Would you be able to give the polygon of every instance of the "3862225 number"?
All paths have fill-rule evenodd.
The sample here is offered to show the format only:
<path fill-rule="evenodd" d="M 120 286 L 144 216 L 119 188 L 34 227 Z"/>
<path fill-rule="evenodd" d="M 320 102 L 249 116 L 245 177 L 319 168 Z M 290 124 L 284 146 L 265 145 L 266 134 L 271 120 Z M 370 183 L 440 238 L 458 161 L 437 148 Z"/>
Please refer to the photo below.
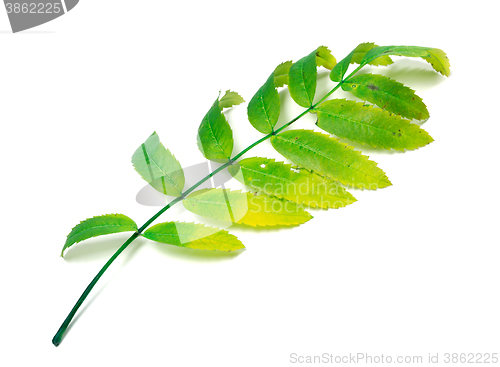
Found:
<path fill-rule="evenodd" d="M 471 364 L 475 363 L 479 364 L 498 363 L 499 361 L 498 357 L 498 353 L 444 353 L 444 363 L 460 363 L 462 364 L 466 363 Z"/>
<path fill-rule="evenodd" d="M 61 5 L 60 3 L 7 3 L 5 4 L 8 14 L 14 13 L 15 14 L 58 14 L 62 12 Z"/>

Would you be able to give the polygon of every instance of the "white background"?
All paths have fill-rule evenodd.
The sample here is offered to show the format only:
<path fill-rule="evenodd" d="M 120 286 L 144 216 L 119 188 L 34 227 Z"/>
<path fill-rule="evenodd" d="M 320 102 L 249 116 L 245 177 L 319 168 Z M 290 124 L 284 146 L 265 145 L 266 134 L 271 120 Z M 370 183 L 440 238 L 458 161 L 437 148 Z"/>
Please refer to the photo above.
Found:
<path fill-rule="evenodd" d="M 458 2 L 454 1 L 385 1 L 221 2 L 97 1 L 83 0 L 70 13 L 50 23 L 19 34 L 11 34 L 6 12 L 0 10 L 1 77 L 0 81 L 2 249 L 0 255 L 0 364 L 4 366 L 290 366 L 290 353 L 302 355 L 365 353 L 375 356 L 439 355 L 443 363 L 444 353 L 500 353 L 498 146 L 499 142 L 497 17 L 493 1 Z M 422 60 L 396 58 L 393 67 L 371 69 L 412 86 L 428 106 L 431 117 L 423 126 L 436 140 L 425 148 L 403 154 L 363 149 L 388 175 L 394 186 L 374 192 L 351 190 L 359 201 L 341 210 L 313 211 L 315 219 L 297 228 L 281 230 L 229 229 L 245 243 L 247 249 L 236 254 L 209 254 L 138 240 L 128 248 L 102 278 L 77 315 L 62 344 L 56 349 L 50 340 L 88 283 L 128 235 L 120 234 L 81 243 L 68 250 L 66 259 L 58 257 L 68 232 L 82 219 L 106 213 L 124 213 L 142 225 L 158 208 L 139 205 L 134 197 L 145 184 L 130 165 L 131 154 L 154 130 L 185 167 L 204 161 L 195 144 L 198 124 L 221 90 L 234 89 L 249 101 L 278 63 L 303 57 L 322 44 L 328 46 L 339 61 L 360 42 L 428 46 L 444 49 L 451 61 L 452 77 L 444 79 Z M 245 104 L 227 113 L 236 141 L 237 152 L 262 136 L 247 123 Z M 303 111 L 282 91 L 282 124 Z M 199 220 L 178 207 L 162 216 L 162 220 Z M 266 142 L 247 155 L 278 157 Z M 333 87 L 325 71 L 321 71 L 319 94 Z M 313 128 L 313 115 L 296 124 L 297 128 Z"/>

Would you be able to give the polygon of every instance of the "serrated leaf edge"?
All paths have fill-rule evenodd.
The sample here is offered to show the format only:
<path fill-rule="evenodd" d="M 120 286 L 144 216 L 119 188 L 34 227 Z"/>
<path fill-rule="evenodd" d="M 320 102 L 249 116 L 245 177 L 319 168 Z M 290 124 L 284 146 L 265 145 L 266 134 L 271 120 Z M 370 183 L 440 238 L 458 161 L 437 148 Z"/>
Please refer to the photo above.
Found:
<path fill-rule="evenodd" d="M 201 226 L 205 228 L 217 230 L 215 232 L 209 235 L 210 236 L 220 233 L 227 235 L 232 236 L 237 244 L 242 246 L 238 249 L 230 250 L 220 250 L 216 249 L 212 250 L 200 249 L 195 249 L 184 246 L 179 246 L 168 244 L 177 247 L 187 248 L 192 250 L 209 251 L 221 251 L 228 252 L 240 250 L 245 248 L 244 244 L 234 235 L 223 229 L 217 227 L 205 225 L 205 224 L 193 222 L 188 222 L 170 221 L 168 222 L 159 223 L 149 228 L 141 235 L 149 240 L 153 241 L 158 243 L 167 244 L 167 243 L 156 241 L 145 236 L 147 233 L 151 233 L 153 228 L 160 225 L 172 223 L 173 224 L 192 224 L 195 226 Z M 166 236 L 175 236 L 180 237 L 186 235 L 164 234 L 160 234 Z M 196 241 L 202 240 L 203 236 L 202 238 L 196 239 Z M 190 242 L 185 242 L 186 244 L 194 241 L 188 241 Z M 157 236 L 160 233 L 156 232 Z M 230 243 L 229 241 L 225 243 Z"/>

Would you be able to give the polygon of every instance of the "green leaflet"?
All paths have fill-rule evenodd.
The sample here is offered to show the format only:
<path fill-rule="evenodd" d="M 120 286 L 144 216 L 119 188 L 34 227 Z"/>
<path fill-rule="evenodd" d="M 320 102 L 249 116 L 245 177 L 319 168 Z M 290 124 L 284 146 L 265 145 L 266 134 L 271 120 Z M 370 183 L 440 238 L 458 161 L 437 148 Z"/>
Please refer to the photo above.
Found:
<path fill-rule="evenodd" d="M 229 90 L 227 90 L 222 98 L 220 99 L 219 104 L 221 111 L 225 108 L 229 108 L 242 103 L 245 102 L 243 98 L 237 93 Z"/>
<path fill-rule="evenodd" d="M 360 64 L 363 58 L 367 52 L 374 48 L 379 46 L 373 43 L 361 43 L 354 49 L 352 57 L 350 61 L 351 65 L 353 63 Z M 369 64 L 375 66 L 385 66 L 389 65 L 393 63 L 392 59 L 389 56 L 385 55 L 372 60 Z"/>
<path fill-rule="evenodd" d="M 288 85 L 289 81 L 289 71 L 293 63 L 292 61 L 287 61 L 282 63 L 277 66 L 274 72 L 274 79 L 275 87 L 283 87 L 284 85 Z"/>
<path fill-rule="evenodd" d="M 342 99 L 335 99 L 324 102 L 315 109 L 317 113 L 318 117 L 317 125 L 324 130 L 339 137 L 380 148 L 389 149 L 394 149 L 400 151 L 417 149 L 428 144 L 433 141 L 432 137 L 424 130 L 407 120 L 370 105 L 363 105 L 363 103 Z"/>
<path fill-rule="evenodd" d="M 336 65 L 332 70 L 330 74 L 330 79 L 335 82 L 341 82 L 350 65 L 351 61 L 354 51 L 353 51 L 338 63 Z"/>
<path fill-rule="evenodd" d="M 160 141 L 158 136 L 155 131 L 134 153 L 132 157 L 132 163 L 135 169 L 141 176 L 147 182 L 158 191 L 166 195 L 175 196 L 180 196 L 184 187 L 185 183 L 184 173 L 180 164 L 167 148 L 166 149 Z"/>
<path fill-rule="evenodd" d="M 250 123 L 261 133 L 268 134 L 272 132 L 278 120 L 280 112 L 280 100 L 279 95 L 275 87 L 275 81 L 274 72 L 273 72 L 262 87 L 258 90 L 249 103 L 247 110 Z"/>
<path fill-rule="evenodd" d="M 344 76 L 348 69 L 350 64 L 355 63 L 359 64 L 368 51 L 378 46 L 373 43 L 361 43 L 348 55 L 337 64 L 332 70 L 330 74 L 330 79 L 335 82 L 339 82 L 342 81 Z M 381 65 L 388 65 L 393 63 L 389 56 L 381 56 L 370 61 L 369 64 L 376 66 Z"/>
<path fill-rule="evenodd" d="M 372 189 L 383 188 L 391 185 L 391 183 L 383 171 L 377 167 L 377 163 L 370 160 L 352 147 L 338 141 L 338 140 L 321 133 L 315 132 L 311 130 L 290 130 L 271 137 L 271 142 L 274 148 L 281 154 L 299 166 L 331 179 L 340 181 L 342 184 L 355 186 L 361 188 Z"/>
<path fill-rule="evenodd" d="M 350 92 L 359 99 L 371 102 L 385 110 L 402 116 L 409 119 L 425 120 L 429 118 L 429 113 L 421 98 L 415 94 L 415 91 L 394 80 L 381 75 L 371 74 L 365 74 L 352 77 L 348 82 L 342 84 L 342 90 Z"/>
<path fill-rule="evenodd" d="M 450 64 L 446 55 L 442 50 L 435 48 L 415 46 L 384 46 L 382 47 L 376 47 L 370 50 L 362 59 L 361 65 L 366 65 L 376 58 L 385 55 L 390 55 L 412 57 L 420 57 L 430 63 L 435 70 L 445 76 L 450 76 Z"/>
<path fill-rule="evenodd" d="M 63 257 L 65 250 L 74 244 L 91 238 L 103 235 L 122 232 L 130 231 L 134 232 L 138 229 L 136 224 L 133 220 L 126 216 L 121 214 L 107 214 L 109 215 L 96 216 L 92 218 L 84 220 L 74 227 L 68 235 L 64 246 L 61 252 L 61 257 Z"/>
<path fill-rule="evenodd" d="M 157 242 L 188 248 L 204 250 L 233 251 L 246 248 L 237 237 L 219 228 L 209 227 L 202 224 L 174 222 L 167 222 L 155 225 L 149 228 L 143 235 L 144 237 Z"/>
<path fill-rule="evenodd" d="M 329 70 L 333 70 L 332 69 L 336 64 L 336 60 L 334 56 L 332 55 L 330 50 L 325 46 L 320 46 L 316 51 L 316 65 L 318 66 L 322 66 Z"/>
<path fill-rule="evenodd" d="M 239 181 L 253 189 L 257 190 L 266 194 L 276 196 L 300 204 L 327 209 L 344 207 L 356 201 L 354 197 L 341 186 L 334 181 L 328 179 L 303 169 L 294 168 L 289 164 L 285 164 L 282 162 L 277 162 L 273 159 L 255 157 L 242 160 L 237 165 L 233 165 L 228 168 L 231 175 Z"/>
<path fill-rule="evenodd" d="M 200 150 L 205 157 L 210 160 L 223 163 L 228 161 L 231 157 L 233 146 L 233 136 L 232 131 L 219 105 L 219 100 L 217 99 L 204 117 L 198 130 L 197 143 Z"/>
<path fill-rule="evenodd" d="M 201 216 L 223 221 L 254 226 L 296 225 L 305 223 L 313 217 L 301 207 L 292 202 L 264 195 L 255 195 L 251 193 L 243 193 L 239 190 L 235 191 L 219 189 L 202 189 L 188 196 L 183 202 L 185 208 L 192 212 Z"/>
<path fill-rule="evenodd" d="M 292 65 L 289 71 L 289 89 L 290 95 L 295 102 L 301 106 L 307 108 L 312 106 L 316 89 L 317 76 L 316 55 L 316 49 L 312 52 Z"/>

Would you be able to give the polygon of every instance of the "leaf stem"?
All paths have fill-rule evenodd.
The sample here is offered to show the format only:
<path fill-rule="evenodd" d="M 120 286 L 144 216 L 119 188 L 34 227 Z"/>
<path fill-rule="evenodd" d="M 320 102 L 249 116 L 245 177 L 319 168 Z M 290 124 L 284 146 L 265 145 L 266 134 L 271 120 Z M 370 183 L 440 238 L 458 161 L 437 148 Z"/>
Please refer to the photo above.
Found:
<path fill-rule="evenodd" d="M 61 343 L 63 336 L 66 330 L 77 311 L 84 301 L 90 292 L 97 282 L 108 268 L 113 262 L 121 253 L 131 243 L 139 236 L 139 232 L 135 232 L 113 255 L 107 262 L 87 287 L 67 317 L 64 321 L 52 340 L 52 342 L 56 347 Z"/>
<path fill-rule="evenodd" d="M 339 83 L 322 98 L 319 101 L 285 124 L 278 129 L 268 134 L 244 149 L 227 162 L 219 167 L 182 193 L 182 195 L 174 199 L 154 215 L 142 226 L 135 232 L 126 241 L 107 262 L 84 291 L 62 324 L 52 340 L 52 342 L 56 347 L 61 343 L 64 334 L 76 313 L 95 285 L 104 273 L 119 255 L 148 227 L 160 216 L 166 211 L 173 206 L 184 199 L 188 195 L 203 183 L 232 164 L 240 158 L 247 152 L 256 146 L 277 134 L 298 120 L 312 110 L 321 103 L 339 88 L 343 82 L 344 82 L 357 72 L 362 66 L 357 67 L 349 76 Z"/>

